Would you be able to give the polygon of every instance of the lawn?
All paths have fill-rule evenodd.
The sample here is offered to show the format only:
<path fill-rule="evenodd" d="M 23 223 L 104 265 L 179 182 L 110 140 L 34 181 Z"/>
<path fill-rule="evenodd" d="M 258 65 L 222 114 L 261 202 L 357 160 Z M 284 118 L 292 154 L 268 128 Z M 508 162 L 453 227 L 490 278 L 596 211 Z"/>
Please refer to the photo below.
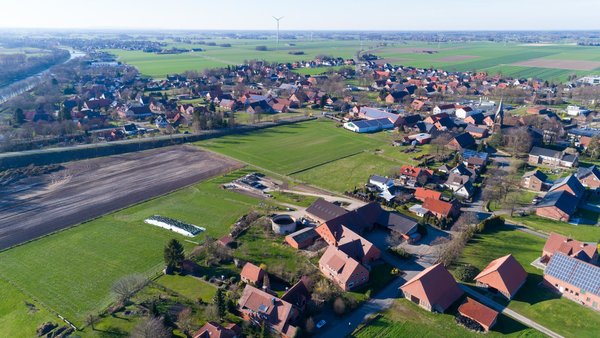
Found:
<path fill-rule="evenodd" d="M 400 166 L 407 163 L 400 162 L 381 155 L 363 152 L 298 173 L 292 176 L 301 180 L 332 191 L 342 192 L 352 190 L 361 187 L 368 182 L 369 176 L 373 174 L 386 175 L 390 175 L 394 172 L 399 172 Z"/>
<path fill-rule="evenodd" d="M 529 274 L 528 280 L 509 305 L 510 308 L 531 319 L 566 337 L 592 337 L 597 335 L 596 329 L 600 323 L 600 314 L 569 300 L 560 298 L 555 294 L 539 286 L 543 275 L 542 271 L 530 265 L 533 260 L 540 256 L 545 240 L 541 238 L 519 231 L 504 227 L 499 229 L 490 231 L 476 236 L 467 246 L 459 263 L 461 264 L 470 263 L 481 269 L 485 268 L 490 261 L 510 253 L 517 259 Z"/>
<path fill-rule="evenodd" d="M 216 292 L 216 287 L 212 284 L 192 276 L 170 275 L 163 275 L 155 281 L 157 283 L 187 298 L 192 301 L 195 301 L 201 299 L 206 302 L 211 302 Z"/>
<path fill-rule="evenodd" d="M 400 299 L 395 301 L 392 307 L 384 312 L 378 318 L 371 322 L 364 328 L 353 333 L 350 337 L 361 338 L 369 338 L 374 337 L 385 338 L 408 337 L 482 337 L 482 335 L 466 329 L 456 324 L 452 314 L 434 314 L 420 308 L 416 305 L 404 299 Z M 486 336 L 496 337 L 499 336 L 522 337 L 543 337 L 542 334 L 519 323 L 501 314 L 496 325 Z"/>
<path fill-rule="evenodd" d="M 515 216 L 507 219 L 515 222 L 515 223 L 524 225 L 545 233 L 555 232 L 581 241 L 594 242 L 598 242 L 600 239 L 600 227 L 589 225 L 575 225 L 564 222 L 555 221 L 533 215 L 530 215 L 522 217 Z"/>
<path fill-rule="evenodd" d="M 234 135 L 195 143 L 209 150 L 224 154 L 258 167 L 283 175 L 292 177 L 332 191 L 343 192 L 364 185 L 371 174 L 390 175 L 403 165 L 417 163 L 413 158 L 427 152 L 430 146 L 425 146 L 415 153 L 403 153 L 403 148 L 391 147 L 391 140 L 398 136 L 390 132 L 383 132 L 372 134 L 357 134 L 336 126 L 331 120 L 316 120 L 271 128 L 239 135 Z"/>
<path fill-rule="evenodd" d="M 113 283 L 123 276 L 136 273 L 152 276 L 163 268 L 162 249 L 170 238 L 179 238 L 189 250 L 191 246 L 184 237 L 169 231 L 143 223 L 146 217 L 156 214 L 173 218 L 207 228 L 207 234 L 218 237 L 228 233 L 230 225 L 240 216 L 257 205 L 259 200 L 221 189 L 219 185 L 243 174 L 241 171 L 204 182 L 97 219 L 24 245 L 0 253 L 0 277 L 11 281 L 55 311 L 79 325 L 87 314 L 96 313 L 110 304 L 113 299 L 110 290 Z"/>
<path fill-rule="evenodd" d="M 65 324 L 60 319 L 51 313 L 37 302 L 28 297 L 12 285 L 1 279 L 0 280 L 0 324 L 2 336 L 7 337 L 34 337 L 38 326 L 43 323 L 50 321 L 61 324 Z"/>
<path fill-rule="evenodd" d="M 280 126 L 242 134 L 238 134 L 195 143 L 205 148 L 230 156 L 258 167 L 266 169 L 284 175 L 289 175 L 299 171 L 306 170 L 344 157 L 353 155 L 379 146 L 381 142 L 368 136 L 356 134 L 338 127 L 330 121 L 326 120 L 313 121 Z"/>

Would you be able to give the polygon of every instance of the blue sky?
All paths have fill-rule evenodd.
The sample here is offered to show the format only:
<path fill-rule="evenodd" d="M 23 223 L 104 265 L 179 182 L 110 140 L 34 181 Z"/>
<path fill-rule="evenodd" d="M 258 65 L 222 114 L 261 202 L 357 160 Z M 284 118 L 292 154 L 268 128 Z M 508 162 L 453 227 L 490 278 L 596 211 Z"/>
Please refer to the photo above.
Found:
<path fill-rule="evenodd" d="M 210 1 L 200 0 L 31 0 L 0 0 L 0 27 L 57 28 L 211 29 L 252 30 L 272 29 L 275 25 L 271 16 L 285 16 L 281 23 L 281 30 L 520 30 L 561 30 L 600 29 L 600 0 L 423 0 L 419 1 L 393 0 L 364 1 L 340 0 L 248 0 L 244 1 L 224 0 Z"/>

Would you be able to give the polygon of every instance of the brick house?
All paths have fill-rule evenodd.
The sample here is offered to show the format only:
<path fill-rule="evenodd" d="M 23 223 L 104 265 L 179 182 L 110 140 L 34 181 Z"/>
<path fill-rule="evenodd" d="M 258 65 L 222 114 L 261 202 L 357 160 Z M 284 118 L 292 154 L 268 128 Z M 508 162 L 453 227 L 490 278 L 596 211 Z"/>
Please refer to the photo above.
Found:
<path fill-rule="evenodd" d="M 557 251 L 550 260 L 544 272 L 544 285 L 559 293 L 564 297 L 591 308 L 595 310 L 600 310 L 600 267 L 585 262 Z"/>
<path fill-rule="evenodd" d="M 324 275 L 326 277 L 331 280 L 343 290 L 347 291 L 365 283 L 369 280 L 369 271 L 357 261 L 345 253 L 334 246 L 329 246 L 319 261 L 319 269 Z"/>
<path fill-rule="evenodd" d="M 441 198 L 442 194 L 441 192 L 425 188 L 420 187 L 416 187 L 414 195 L 415 199 L 419 200 L 419 201 L 423 202 L 428 198 L 439 200 Z"/>
<path fill-rule="evenodd" d="M 223 326 L 215 322 L 211 322 L 209 321 L 197 331 L 193 338 L 237 338 L 242 336 L 242 329 L 238 325 L 234 324 L 230 324 Z"/>
<path fill-rule="evenodd" d="M 534 170 L 525 173 L 522 177 L 521 182 L 521 186 L 526 189 L 537 191 L 541 191 L 544 190 L 545 184 L 544 184 L 547 179 L 547 175 L 542 172 L 538 170 Z"/>
<path fill-rule="evenodd" d="M 447 309 L 463 295 L 463 291 L 459 287 L 454 278 L 442 264 L 436 264 L 422 271 L 410 280 L 400 287 L 404 297 L 423 308 L 429 311 L 436 312 L 443 312 Z"/>
<path fill-rule="evenodd" d="M 492 261 L 474 279 L 478 287 L 482 287 L 494 293 L 498 292 L 508 299 L 512 299 L 527 279 L 527 273 L 517 260 L 510 254 Z"/>
<path fill-rule="evenodd" d="M 541 263 L 547 264 L 555 253 L 559 252 L 592 264 L 597 264 L 598 260 L 598 250 L 596 245 L 586 243 L 578 241 L 556 233 L 551 233 L 548 238 L 543 248 L 541 259 Z"/>
<path fill-rule="evenodd" d="M 285 241 L 292 247 L 296 249 L 302 249 L 307 247 L 313 244 L 315 240 L 319 237 L 318 233 L 312 228 L 308 227 L 297 231 L 286 236 Z"/>
<path fill-rule="evenodd" d="M 538 147 L 534 146 L 530 151 L 528 159 L 528 163 L 532 165 L 540 165 L 538 164 L 553 166 L 558 166 L 570 168 L 578 166 L 578 155 L 566 153 L 565 151 L 561 151 Z"/>
<path fill-rule="evenodd" d="M 458 214 L 461 212 L 455 202 L 447 202 L 430 198 L 426 198 L 422 206 L 423 208 L 427 210 L 439 219 L 458 216 Z"/>
<path fill-rule="evenodd" d="M 540 203 L 535 206 L 535 211 L 538 216 L 558 221 L 568 222 L 571 216 L 575 211 L 579 200 L 567 191 L 556 191 L 554 192 L 550 192 L 546 194 Z"/>
<path fill-rule="evenodd" d="M 297 331 L 297 327 L 291 324 L 296 320 L 299 315 L 299 311 L 288 302 L 278 298 L 273 295 L 247 284 L 238 302 L 238 307 L 243 319 L 257 325 L 264 323 L 273 331 L 285 338 L 291 338 L 295 337 Z"/>
<path fill-rule="evenodd" d="M 577 178 L 584 187 L 588 187 L 592 189 L 596 189 L 600 187 L 600 170 L 594 165 L 586 168 L 580 167 L 577 172 Z"/>
<path fill-rule="evenodd" d="M 242 269 L 240 276 L 242 281 L 245 283 L 254 285 L 261 286 L 266 272 L 261 268 L 249 262 L 247 262 Z"/>
<path fill-rule="evenodd" d="M 474 147 L 476 144 L 475 140 L 471 134 L 467 133 L 463 133 L 459 135 L 458 135 L 451 140 L 446 146 L 448 148 L 452 150 L 460 151 Z"/>

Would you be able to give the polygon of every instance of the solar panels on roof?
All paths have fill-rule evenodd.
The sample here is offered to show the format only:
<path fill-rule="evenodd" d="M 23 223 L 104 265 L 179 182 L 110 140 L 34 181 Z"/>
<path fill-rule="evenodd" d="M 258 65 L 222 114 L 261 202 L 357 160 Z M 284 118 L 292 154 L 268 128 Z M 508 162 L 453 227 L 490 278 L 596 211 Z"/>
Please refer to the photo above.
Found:
<path fill-rule="evenodd" d="M 600 296 L 600 267 L 595 266 L 564 254 L 557 252 L 552 257 L 545 271 L 545 274 L 563 281 L 587 292 Z"/>

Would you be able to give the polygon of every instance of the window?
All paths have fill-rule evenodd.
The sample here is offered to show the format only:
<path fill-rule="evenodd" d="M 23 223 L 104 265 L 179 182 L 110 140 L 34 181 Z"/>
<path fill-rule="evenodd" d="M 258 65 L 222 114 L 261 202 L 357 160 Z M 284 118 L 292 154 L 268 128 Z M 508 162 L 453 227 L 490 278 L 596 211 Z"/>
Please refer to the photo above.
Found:
<path fill-rule="evenodd" d="M 586 302 L 590 302 L 591 299 L 588 297 L 586 298 Z"/>
<path fill-rule="evenodd" d="M 597 308 L 598 304 L 597 302 L 593 302 L 592 305 L 593 308 Z"/>
<path fill-rule="evenodd" d="M 580 293 L 583 295 L 587 294 L 586 293 L 586 291 L 582 289 L 581 291 L 580 289 Z"/>

